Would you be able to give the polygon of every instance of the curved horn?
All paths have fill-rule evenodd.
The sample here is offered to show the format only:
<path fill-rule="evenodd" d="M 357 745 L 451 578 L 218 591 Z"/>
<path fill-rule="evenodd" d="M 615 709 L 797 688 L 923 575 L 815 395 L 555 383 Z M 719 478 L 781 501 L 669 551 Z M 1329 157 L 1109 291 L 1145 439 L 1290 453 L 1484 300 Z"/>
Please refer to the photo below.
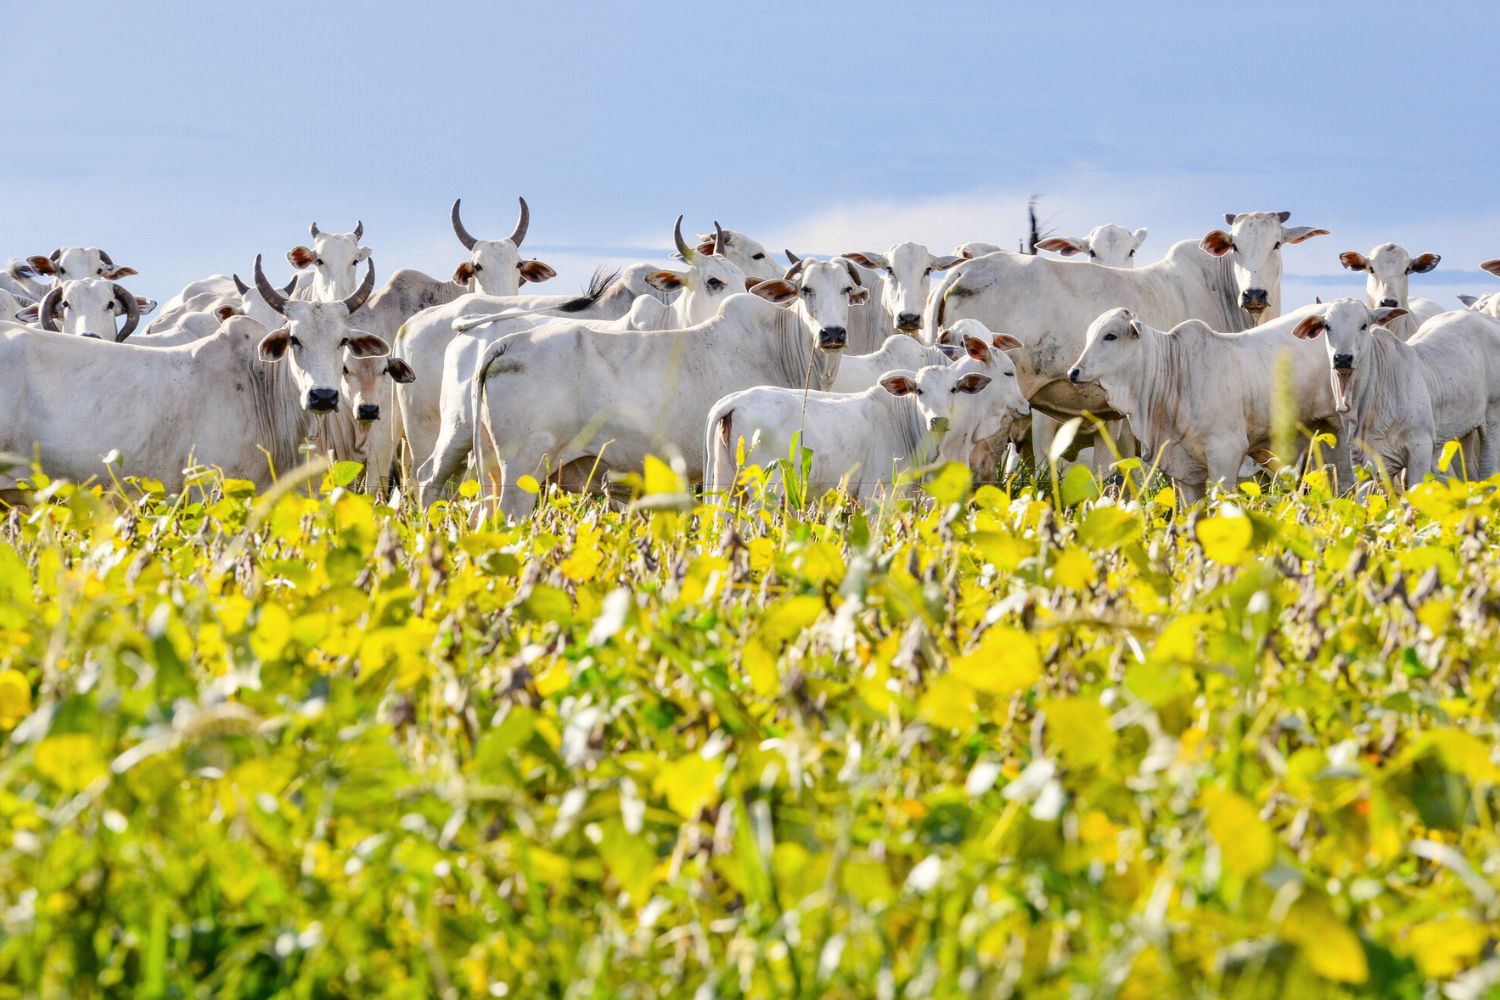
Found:
<path fill-rule="evenodd" d="M 292 278 L 283 286 L 282 290 L 283 294 L 289 297 L 293 291 L 297 283 L 297 275 L 294 274 Z"/>
<path fill-rule="evenodd" d="M 254 277 L 256 289 L 276 313 L 284 315 L 287 299 L 274 288 L 267 279 L 262 269 L 261 256 L 257 255 L 254 268 Z"/>
<path fill-rule="evenodd" d="M 681 227 L 683 219 L 683 215 L 679 214 L 674 225 L 674 242 L 679 254 L 680 254 L 685 262 L 691 262 L 692 256 L 696 251 L 689 247 L 685 241 L 682 234 Z"/>
<path fill-rule="evenodd" d="M 115 265 L 110 256 L 106 252 L 101 249 L 98 253 L 101 260 L 104 264 L 113 269 Z"/>
<path fill-rule="evenodd" d="M 806 260 L 795 255 L 789 250 L 784 250 L 786 257 L 792 262 L 790 267 L 784 275 L 784 280 L 790 280 L 800 272 L 806 262 Z"/>
<path fill-rule="evenodd" d="M 363 231 L 363 227 L 362 220 L 357 220 L 356 225 L 354 228 L 353 233 L 356 242 L 362 239 Z"/>
<path fill-rule="evenodd" d="M 342 301 L 347 311 L 351 315 L 363 306 L 370 296 L 374 287 L 375 278 L 372 260 L 367 262 L 368 266 L 367 273 L 364 280 L 354 294 Z"/>
<path fill-rule="evenodd" d="M 858 272 L 858 268 L 849 259 L 844 259 L 843 262 L 847 270 L 851 276 L 856 286 L 863 287 L 861 279 Z"/>
<path fill-rule="evenodd" d="M 316 222 L 313 222 L 310 227 L 310 231 L 311 237 L 315 240 L 321 234 Z"/>
<path fill-rule="evenodd" d="M 55 264 L 59 262 L 62 251 L 62 248 L 57 248 L 49 255 L 49 259 Z"/>
<path fill-rule="evenodd" d="M 456 199 L 451 210 L 451 220 L 454 231 L 461 244 L 468 250 L 472 251 L 477 241 L 467 230 L 462 223 L 460 215 L 460 207 L 461 199 Z"/>
<path fill-rule="evenodd" d="M 715 236 L 712 253 L 717 256 L 723 256 L 726 246 L 727 241 L 723 230 L 718 221 L 714 221 Z"/>
<path fill-rule="evenodd" d="M 1280 221 L 1284 223 L 1288 221 L 1292 213 L 1289 211 L 1281 211 L 1276 213 Z"/>
<path fill-rule="evenodd" d="M 249 288 L 237 274 L 231 275 L 238 292 L 243 296 L 249 294 Z"/>
<path fill-rule="evenodd" d="M 115 339 L 116 343 L 125 341 L 134 331 L 138 326 L 140 317 L 139 306 L 134 296 L 119 284 L 113 284 L 113 291 L 117 302 L 125 309 L 126 321 L 117 333 Z"/>
<path fill-rule="evenodd" d="M 519 198 L 519 214 L 516 226 L 510 238 L 514 245 L 518 247 L 522 244 L 529 228 L 529 208 L 523 196 Z"/>
<path fill-rule="evenodd" d="M 39 319 L 42 329 L 52 332 L 60 332 L 57 317 L 61 303 L 62 289 L 60 285 L 48 291 L 39 305 Z"/>

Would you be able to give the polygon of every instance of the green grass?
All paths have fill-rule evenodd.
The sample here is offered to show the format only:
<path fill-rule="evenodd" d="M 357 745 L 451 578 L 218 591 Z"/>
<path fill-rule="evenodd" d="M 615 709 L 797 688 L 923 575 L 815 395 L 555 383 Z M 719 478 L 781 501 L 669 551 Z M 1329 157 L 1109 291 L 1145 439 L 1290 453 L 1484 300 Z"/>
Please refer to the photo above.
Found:
<path fill-rule="evenodd" d="M 619 512 L 591 499 L 551 498 L 525 526 L 470 529 L 467 498 L 422 517 L 346 491 L 347 471 L 261 497 L 233 481 L 200 503 L 126 486 L 109 496 L 46 481 L 36 508 L 8 515 L 0 540 L 0 996 L 794 996 L 1424 997 L 1435 983 L 1495 996 L 1500 856 L 1496 694 L 1500 597 L 1498 484 L 1423 484 L 1404 500 L 1332 498 L 1314 476 L 1293 488 L 1223 495 L 1185 513 L 1159 492 L 1120 501 L 1065 479 L 1057 494 L 971 486 L 954 467 L 916 499 L 865 514 L 831 496 L 795 516 L 650 502 Z M 645 491 L 678 498 L 681 484 L 660 464 L 645 470 Z"/>

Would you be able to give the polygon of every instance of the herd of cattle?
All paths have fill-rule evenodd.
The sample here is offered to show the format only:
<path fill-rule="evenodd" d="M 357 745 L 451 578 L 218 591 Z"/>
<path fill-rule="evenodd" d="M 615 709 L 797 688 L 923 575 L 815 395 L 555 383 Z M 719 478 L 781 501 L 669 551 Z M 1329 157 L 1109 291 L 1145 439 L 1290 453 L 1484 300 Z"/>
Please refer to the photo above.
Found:
<path fill-rule="evenodd" d="M 815 488 L 839 486 L 866 498 L 939 459 L 963 462 L 990 478 L 1027 437 L 1039 462 L 1048 457 L 1061 419 L 1087 414 L 1103 422 L 1118 450 L 1137 450 L 1195 500 L 1210 484 L 1252 472 L 1271 444 L 1273 397 L 1291 395 L 1299 428 L 1335 431 L 1334 467 L 1346 485 L 1358 460 L 1412 482 L 1433 471 L 1444 442 L 1462 441 L 1467 470 L 1486 477 L 1500 470 L 1500 295 L 1467 298 L 1457 311 L 1409 295 L 1409 276 L 1437 266 L 1437 254 L 1410 255 L 1394 243 L 1339 255 L 1344 268 L 1367 273 L 1367 300 L 1343 299 L 1282 312 L 1282 250 L 1328 231 L 1288 224 L 1289 212 L 1226 215 L 1226 227 L 1172 246 L 1158 262 L 1134 266 L 1147 230 L 1102 225 L 1082 238 L 1048 238 L 1037 245 L 1067 261 L 972 242 L 941 256 L 914 242 L 822 260 L 787 253 L 785 268 L 750 236 L 718 227 L 690 242 L 675 225 L 676 267 L 641 262 L 595 278 L 582 296 L 520 294 L 556 272 L 520 252 L 531 221 L 523 198 L 514 232 L 499 240 L 474 238 L 453 203 L 451 226 L 468 255 L 448 280 L 400 269 L 379 289 L 361 224 L 346 234 L 311 228 L 311 242 L 288 251 L 293 280 L 274 285 L 257 257 L 250 281 L 219 274 L 189 284 L 141 328 L 156 306 L 119 283 L 136 272 L 98 249 L 67 248 L 9 263 L 0 278 L 0 500 L 22 502 L 34 462 L 54 478 L 150 477 L 174 491 L 205 467 L 264 486 L 314 453 L 365 464 L 369 489 L 409 487 L 429 504 L 467 464 L 506 515 L 524 517 L 536 500 L 523 475 L 577 490 L 603 487 L 610 470 L 639 469 L 647 454 L 677 456 L 687 477 L 713 490 L 732 488 L 744 463 L 805 476 Z M 1107 466 L 1102 437 L 1095 464 Z"/>

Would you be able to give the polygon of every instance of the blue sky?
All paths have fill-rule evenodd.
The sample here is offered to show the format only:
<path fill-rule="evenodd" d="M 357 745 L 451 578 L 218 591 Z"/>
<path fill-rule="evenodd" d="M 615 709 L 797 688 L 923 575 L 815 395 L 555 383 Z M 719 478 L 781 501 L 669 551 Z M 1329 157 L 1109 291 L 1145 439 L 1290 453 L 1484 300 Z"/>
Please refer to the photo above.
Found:
<path fill-rule="evenodd" d="M 1413 278 L 1413 292 L 1451 303 L 1454 290 L 1490 291 L 1477 262 L 1500 254 L 1495 186 L 1493 7 L 1479 3 L 1012 5 L 994 3 L 731 5 L 423 3 L 75 3 L 62 15 L 46 4 L 12 4 L 9 52 L 0 69 L 7 96 L 3 256 L 45 252 L 57 245 L 100 245 L 142 272 L 130 284 L 161 299 L 206 273 L 248 269 L 257 251 L 275 260 L 306 236 L 308 222 L 345 232 L 361 217 L 381 275 L 409 265 L 446 277 L 463 256 L 446 220 L 452 198 L 463 196 L 467 226 L 481 236 L 510 232 L 518 193 L 534 210 L 528 247 L 562 272 L 549 289 L 571 292 L 598 262 L 668 245 L 674 216 L 704 230 L 713 219 L 803 254 L 879 248 L 909 237 L 944 251 L 970 238 L 1012 245 L 1023 231 L 1025 197 L 1039 191 L 1048 224 L 1070 235 L 1107 220 L 1152 229 L 1142 255 L 1153 260 L 1174 240 L 1200 236 L 1230 211 L 1291 209 L 1294 221 L 1334 231 L 1287 252 L 1289 307 L 1319 294 L 1359 294 L 1361 279 L 1338 270 L 1336 253 L 1391 240 L 1445 257 L 1439 271 Z"/>

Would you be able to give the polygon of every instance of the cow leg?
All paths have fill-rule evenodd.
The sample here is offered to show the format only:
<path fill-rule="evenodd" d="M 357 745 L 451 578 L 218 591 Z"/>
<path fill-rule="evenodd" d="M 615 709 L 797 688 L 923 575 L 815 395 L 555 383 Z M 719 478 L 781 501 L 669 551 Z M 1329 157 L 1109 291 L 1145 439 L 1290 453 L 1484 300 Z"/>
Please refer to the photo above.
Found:
<path fill-rule="evenodd" d="M 1418 484 L 1433 471 L 1436 443 L 1428 435 L 1413 435 L 1406 448 L 1405 459 L 1406 483 L 1408 487 Z"/>
<path fill-rule="evenodd" d="M 1486 479 L 1500 472 L 1500 415 L 1484 424 L 1476 433 L 1478 440 L 1478 447 L 1474 453 L 1475 457 L 1467 459 L 1470 464 L 1470 478 Z"/>
<path fill-rule="evenodd" d="M 490 497 L 499 497 L 499 510 L 510 521 L 517 522 L 529 516 L 535 508 L 538 495 L 522 490 L 517 483 L 522 475 L 530 474 L 540 483 L 546 481 L 557 443 L 553 435 L 546 432 L 532 432 L 518 442 L 513 454 L 491 461 L 488 456 L 481 464 L 485 479 L 488 483 Z"/>

